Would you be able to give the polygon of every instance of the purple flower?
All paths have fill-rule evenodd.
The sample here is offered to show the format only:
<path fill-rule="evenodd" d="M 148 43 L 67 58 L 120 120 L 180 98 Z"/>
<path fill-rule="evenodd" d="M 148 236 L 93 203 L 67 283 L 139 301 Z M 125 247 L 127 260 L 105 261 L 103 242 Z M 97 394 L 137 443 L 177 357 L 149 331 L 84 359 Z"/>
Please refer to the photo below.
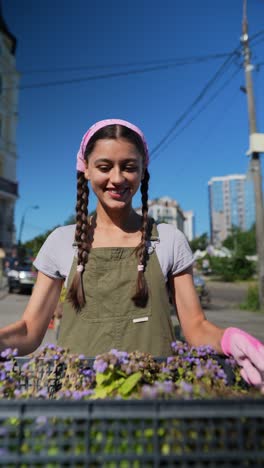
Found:
<path fill-rule="evenodd" d="M 180 385 L 183 391 L 187 393 L 191 393 L 193 390 L 193 386 L 190 384 L 184 381 L 180 382 Z"/>
<path fill-rule="evenodd" d="M 167 360 L 167 364 L 169 364 L 174 361 L 174 357 L 168 357 Z"/>
<path fill-rule="evenodd" d="M 7 362 L 5 362 L 4 365 L 5 370 L 8 372 L 12 371 L 13 367 L 13 362 L 9 361 Z"/>
<path fill-rule="evenodd" d="M 95 360 L 93 367 L 96 372 L 102 373 L 107 369 L 108 365 L 103 359 L 97 359 L 99 360 Z"/>
<path fill-rule="evenodd" d="M 109 352 L 109 354 L 111 354 L 117 357 L 120 363 L 127 363 L 128 361 L 128 353 L 124 351 L 119 351 L 115 349 L 111 349 Z"/>
<path fill-rule="evenodd" d="M 202 377 L 204 375 L 204 371 L 201 367 L 197 367 L 196 372 L 196 376 L 198 379 Z"/>
<path fill-rule="evenodd" d="M 8 434 L 8 429 L 6 427 L 2 427 L 1 425 L 0 430 L 0 436 L 3 436 Z"/>
<path fill-rule="evenodd" d="M 94 374 L 93 370 L 89 369 L 84 369 L 86 370 L 82 370 L 82 374 L 87 377 L 93 377 L 94 375 Z"/>
<path fill-rule="evenodd" d="M 157 390 L 154 386 L 150 385 L 143 385 L 142 388 L 142 397 L 145 398 L 156 398 L 157 396 Z"/>
<path fill-rule="evenodd" d="M 12 355 L 13 350 L 10 348 L 9 348 L 5 349 L 5 350 L 1 352 L 1 357 L 4 358 L 8 357 L 11 353 Z"/>
<path fill-rule="evenodd" d="M 48 420 L 46 416 L 38 416 L 36 419 L 36 423 L 39 424 L 45 424 Z"/>
<path fill-rule="evenodd" d="M 8 450 L 4 448 L 0 448 L 0 456 L 3 456 L 9 454 Z"/>
<path fill-rule="evenodd" d="M 48 399 L 49 396 L 47 388 L 42 388 L 44 389 L 39 390 L 37 394 L 37 397 L 40 398 Z"/>

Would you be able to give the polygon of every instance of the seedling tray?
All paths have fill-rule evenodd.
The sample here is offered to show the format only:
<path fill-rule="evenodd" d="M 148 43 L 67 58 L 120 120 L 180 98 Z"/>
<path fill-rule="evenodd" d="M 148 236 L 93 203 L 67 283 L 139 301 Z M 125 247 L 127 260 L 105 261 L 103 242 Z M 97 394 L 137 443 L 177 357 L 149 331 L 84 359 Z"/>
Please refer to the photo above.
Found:
<path fill-rule="evenodd" d="M 32 400 L 0 400 L 0 465 L 6 468 L 21 467 L 46 467 L 50 468 L 73 467 L 133 468 L 150 467 L 264 467 L 264 403 L 262 399 L 244 399 L 184 400 L 99 400 L 94 401 Z"/>

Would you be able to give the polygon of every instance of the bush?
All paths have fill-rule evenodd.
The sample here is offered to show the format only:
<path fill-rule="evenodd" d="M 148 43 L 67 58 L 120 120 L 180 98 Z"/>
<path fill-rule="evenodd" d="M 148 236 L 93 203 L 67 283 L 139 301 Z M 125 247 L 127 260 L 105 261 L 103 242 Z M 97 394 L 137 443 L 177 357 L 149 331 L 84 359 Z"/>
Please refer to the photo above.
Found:
<path fill-rule="evenodd" d="M 212 257 L 210 259 L 211 267 L 214 273 L 219 276 L 221 280 L 229 282 L 237 280 L 246 280 L 252 278 L 255 272 L 255 267 L 254 263 L 248 260 L 244 257 L 239 256 L 235 256 L 230 258 L 224 257 L 226 258 Z"/>
<path fill-rule="evenodd" d="M 255 311 L 259 310 L 260 308 L 259 296 L 258 285 L 252 284 L 250 286 L 249 284 L 246 300 L 241 304 L 240 305 L 240 309 L 244 310 L 248 310 Z"/>

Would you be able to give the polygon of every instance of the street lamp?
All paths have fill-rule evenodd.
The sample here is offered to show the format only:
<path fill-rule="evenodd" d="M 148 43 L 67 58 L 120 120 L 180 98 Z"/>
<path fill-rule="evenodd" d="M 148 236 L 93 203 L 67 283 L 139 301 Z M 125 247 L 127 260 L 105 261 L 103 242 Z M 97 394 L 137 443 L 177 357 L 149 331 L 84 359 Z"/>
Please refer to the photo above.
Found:
<path fill-rule="evenodd" d="M 25 222 L 25 217 L 28 210 L 33 209 L 39 209 L 39 206 L 37 205 L 33 205 L 35 206 L 28 206 L 25 210 L 22 217 L 20 225 L 18 241 L 18 245 L 20 246 L 21 244 L 22 234 Z"/>

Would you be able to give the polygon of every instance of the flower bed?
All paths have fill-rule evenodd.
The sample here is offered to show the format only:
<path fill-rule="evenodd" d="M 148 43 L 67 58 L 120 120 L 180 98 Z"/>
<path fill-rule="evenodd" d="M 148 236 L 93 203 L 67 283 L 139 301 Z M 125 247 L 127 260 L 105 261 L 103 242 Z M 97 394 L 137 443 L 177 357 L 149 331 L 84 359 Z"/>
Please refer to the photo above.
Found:
<path fill-rule="evenodd" d="M 46 347 L 34 358 L 18 359 L 10 349 L 1 354 L 5 361 L 0 363 L 0 465 L 7 467 L 107 467 L 111 468 L 176 466 L 191 467 L 264 466 L 264 400 L 258 389 L 243 384 L 234 361 L 218 357 L 209 347 L 190 348 L 184 343 L 177 342 L 172 345 L 172 356 L 166 359 L 154 358 L 150 354 L 135 352 L 130 354 L 115 350 L 92 359 L 71 355 L 66 350 L 53 346 Z"/>

